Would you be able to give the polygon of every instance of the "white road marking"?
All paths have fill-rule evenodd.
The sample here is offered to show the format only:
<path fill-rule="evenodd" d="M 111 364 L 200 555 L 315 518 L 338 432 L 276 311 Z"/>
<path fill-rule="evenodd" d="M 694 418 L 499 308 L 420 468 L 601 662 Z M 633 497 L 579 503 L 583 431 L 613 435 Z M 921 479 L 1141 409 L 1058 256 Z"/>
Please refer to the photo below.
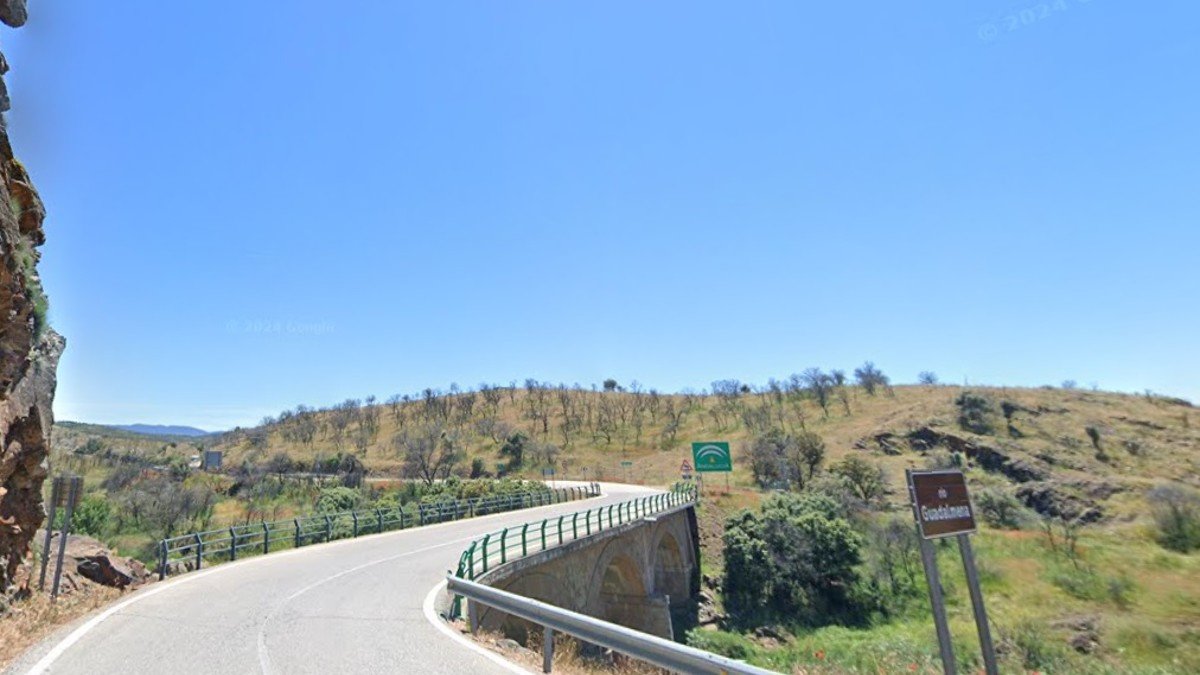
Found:
<path fill-rule="evenodd" d="M 329 582 L 353 573 L 381 564 L 445 547 L 457 545 L 474 540 L 477 536 L 472 536 L 441 543 L 376 560 L 351 568 L 342 571 L 308 585 L 290 595 L 272 609 L 259 626 L 256 639 L 260 668 L 263 675 L 271 675 L 273 672 L 269 655 L 265 641 L 265 633 L 267 625 L 286 605 L 296 598 Z"/>
<path fill-rule="evenodd" d="M 210 569 L 190 573 L 171 581 L 159 582 L 148 589 L 136 592 L 133 596 L 103 611 L 78 627 L 52 648 L 27 671 L 25 675 L 41 675 L 49 670 L 51 665 L 89 632 L 118 612 L 127 607 L 171 588 L 217 573 L 231 569 L 240 569 L 245 566 L 329 547 L 351 544 L 361 541 L 430 530 L 472 522 L 483 522 L 511 516 L 516 513 L 533 512 L 575 502 L 561 502 L 532 508 L 503 512 L 461 520 L 387 532 L 351 539 L 323 543 L 219 565 Z M 472 540 L 484 534 L 480 533 L 469 537 L 433 547 L 433 548 Z M 583 503 L 606 496 L 603 492 L 596 497 L 574 500 Z M 473 648 L 478 648 L 472 643 L 466 641 L 462 642 Z M 262 666 L 262 655 L 265 651 L 260 651 L 260 666 Z M 265 650 L 265 644 L 259 642 L 260 649 Z M 444 630 L 449 631 L 449 627 L 443 626 Z"/>
<path fill-rule="evenodd" d="M 480 654 L 500 666 L 511 672 L 521 675 L 529 675 L 532 671 L 524 668 L 487 649 L 452 629 L 447 622 L 441 619 L 434 610 L 434 606 L 437 595 L 446 588 L 447 583 L 443 581 L 431 590 L 424 601 L 423 610 L 426 619 L 440 631 L 466 648 Z"/>

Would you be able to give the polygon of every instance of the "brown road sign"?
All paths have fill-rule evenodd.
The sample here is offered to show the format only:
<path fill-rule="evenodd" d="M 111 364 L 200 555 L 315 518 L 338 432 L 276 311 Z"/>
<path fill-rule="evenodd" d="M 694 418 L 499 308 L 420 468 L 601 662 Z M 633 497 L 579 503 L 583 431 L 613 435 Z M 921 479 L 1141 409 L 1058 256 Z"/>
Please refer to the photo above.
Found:
<path fill-rule="evenodd" d="M 685 459 L 681 464 L 680 470 L 684 473 L 691 473 L 693 469 L 692 465 L 689 461 Z"/>
<path fill-rule="evenodd" d="M 976 532 L 976 524 L 964 477 L 960 471 L 916 471 L 909 473 L 909 487 L 915 514 L 921 535 L 924 539 L 931 539 Z"/>

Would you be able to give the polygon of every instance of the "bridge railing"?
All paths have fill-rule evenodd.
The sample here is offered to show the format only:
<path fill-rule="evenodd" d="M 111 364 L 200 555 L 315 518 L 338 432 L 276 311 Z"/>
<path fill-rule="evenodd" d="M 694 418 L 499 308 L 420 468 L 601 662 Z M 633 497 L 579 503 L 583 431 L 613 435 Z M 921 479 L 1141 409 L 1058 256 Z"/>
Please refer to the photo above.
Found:
<path fill-rule="evenodd" d="M 543 672 L 550 673 L 552 669 L 555 633 L 565 633 L 587 643 L 599 645 L 666 669 L 672 672 L 753 675 L 778 675 L 772 671 L 767 670 L 582 614 L 567 610 L 466 579 L 451 575 L 446 578 L 449 592 L 543 626 Z"/>
<path fill-rule="evenodd" d="M 593 483 L 585 486 L 555 489 L 544 492 L 514 494 L 463 500 L 447 500 L 413 505 L 313 515 L 284 520 L 264 521 L 187 534 L 163 539 L 158 544 L 158 569 L 160 581 L 172 572 L 197 570 L 208 564 L 317 543 L 527 508 L 583 499 L 599 495 L 599 485 Z"/>
<path fill-rule="evenodd" d="M 499 565 L 585 537 L 658 513 L 697 501 L 695 488 L 686 488 L 557 516 L 495 531 L 473 540 L 463 552 L 453 576 L 462 579 L 473 580 Z M 451 609 L 452 619 L 461 616 L 461 596 L 455 596 Z"/>

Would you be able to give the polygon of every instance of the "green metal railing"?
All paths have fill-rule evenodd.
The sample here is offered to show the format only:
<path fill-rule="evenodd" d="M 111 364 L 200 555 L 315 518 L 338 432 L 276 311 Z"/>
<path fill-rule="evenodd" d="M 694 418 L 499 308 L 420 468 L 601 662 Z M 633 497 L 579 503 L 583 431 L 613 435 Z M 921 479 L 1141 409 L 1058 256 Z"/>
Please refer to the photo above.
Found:
<path fill-rule="evenodd" d="M 697 494 L 693 486 L 668 492 L 545 519 L 488 533 L 472 541 L 462 553 L 454 576 L 472 581 L 499 565 L 582 538 L 680 506 L 697 502 Z M 452 619 L 461 616 L 461 596 L 455 595 L 451 611 Z"/>
<path fill-rule="evenodd" d="M 378 509 L 322 514 L 285 520 L 267 521 L 187 534 L 160 540 L 158 547 L 158 569 L 160 581 L 173 572 L 197 570 L 208 564 L 312 544 L 496 513 L 583 499 L 600 495 L 598 484 L 593 483 L 586 486 L 464 500 L 449 500 Z"/>

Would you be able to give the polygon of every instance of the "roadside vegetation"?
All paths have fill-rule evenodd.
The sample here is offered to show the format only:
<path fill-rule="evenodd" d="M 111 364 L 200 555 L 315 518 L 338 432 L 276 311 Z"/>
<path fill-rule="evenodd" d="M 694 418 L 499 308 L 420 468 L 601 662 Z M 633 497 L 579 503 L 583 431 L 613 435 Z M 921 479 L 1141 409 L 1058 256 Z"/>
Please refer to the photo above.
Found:
<path fill-rule="evenodd" d="M 80 526 L 132 553 L 146 554 L 150 543 L 166 533 L 397 500 L 403 504 L 481 490 L 529 489 L 519 479 L 625 480 L 667 486 L 676 481 L 693 440 L 732 441 L 736 463 L 729 490 L 710 478 L 700 512 L 704 598 L 698 626 L 686 636 L 692 644 L 788 672 L 935 672 L 937 652 L 903 479 L 906 468 L 963 468 L 983 527 L 974 540 L 999 652 L 1007 672 L 1200 672 L 1200 430 L 1190 403 L 1148 392 L 1133 396 L 1079 388 L 1072 382 L 1035 389 L 943 386 L 934 373 L 922 373 L 918 385 L 897 386 L 873 363 L 848 372 L 813 368 L 758 386 L 734 380 L 717 380 L 705 391 L 668 394 L 612 379 L 588 388 L 528 381 L 349 401 L 322 410 L 299 406 L 252 427 L 194 440 L 115 435 L 78 425 L 60 426 L 54 462 L 88 477 Z M 957 652 L 963 668 L 978 668 L 978 649 L 957 551 L 939 546 Z M 223 451 L 224 469 L 212 474 L 188 465 L 204 449 Z"/>

